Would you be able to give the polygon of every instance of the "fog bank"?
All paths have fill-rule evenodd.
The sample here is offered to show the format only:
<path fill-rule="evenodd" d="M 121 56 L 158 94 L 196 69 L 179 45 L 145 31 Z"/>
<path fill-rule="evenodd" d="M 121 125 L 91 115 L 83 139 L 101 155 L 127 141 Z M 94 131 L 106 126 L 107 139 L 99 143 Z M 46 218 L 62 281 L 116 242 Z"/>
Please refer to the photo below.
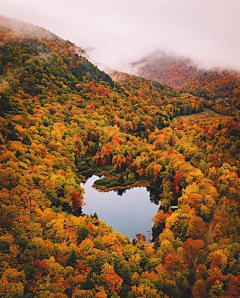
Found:
<path fill-rule="evenodd" d="M 157 0 L 104 0 L 100 1 L 94 0 L 85 1 L 81 0 L 0 0 L 0 11 L 2 15 L 19 19 L 45 28 L 65 39 L 69 40 L 83 48 L 92 48 L 91 55 L 92 59 L 119 70 L 124 70 L 126 64 L 130 61 L 134 61 L 158 49 L 171 52 L 194 59 L 203 67 L 209 68 L 214 67 L 227 67 L 240 70 L 240 20 L 239 16 L 240 8 L 240 0 L 234 0 Z"/>

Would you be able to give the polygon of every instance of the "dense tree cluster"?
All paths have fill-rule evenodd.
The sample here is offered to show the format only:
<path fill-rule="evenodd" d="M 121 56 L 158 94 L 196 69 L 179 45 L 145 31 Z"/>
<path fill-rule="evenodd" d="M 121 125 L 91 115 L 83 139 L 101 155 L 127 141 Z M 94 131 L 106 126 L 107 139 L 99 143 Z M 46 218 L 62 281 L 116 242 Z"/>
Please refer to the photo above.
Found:
<path fill-rule="evenodd" d="M 6 20 L 1 18 L 0 71 L 0 272 L 0 297 L 70 297 L 127 298 L 208 297 L 240 297 L 240 274 L 238 265 L 240 256 L 240 222 L 239 218 L 240 186 L 239 179 L 240 119 L 236 116 L 224 116 L 207 109 L 202 110 L 207 101 L 186 93 L 181 94 L 169 87 L 133 76 L 116 72 L 110 77 L 82 57 L 83 51 L 74 45 L 40 29 L 25 28 L 17 32 L 13 30 Z M 152 186 L 160 190 L 161 205 L 154 219 L 152 244 L 146 243 L 144 235 L 137 234 L 134 241 L 114 231 L 95 214 L 88 216 L 82 214 L 84 192 L 80 185 L 85 176 L 93 173 L 105 173 L 105 178 L 98 180 L 95 186 L 103 190 L 126 188 L 136 185 Z M 172 204 L 179 205 L 175 211 L 171 208 Z"/>

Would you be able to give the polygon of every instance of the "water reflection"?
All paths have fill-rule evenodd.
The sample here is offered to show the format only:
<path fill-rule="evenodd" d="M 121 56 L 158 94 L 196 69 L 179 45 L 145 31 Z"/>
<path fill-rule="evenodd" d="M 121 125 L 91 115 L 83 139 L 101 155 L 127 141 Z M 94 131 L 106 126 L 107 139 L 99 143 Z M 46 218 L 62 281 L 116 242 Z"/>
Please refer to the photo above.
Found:
<path fill-rule="evenodd" d="M 124 235 L 128 236 L 132 239 L 139 233 L 145 235 L 148 240 L 151 240 L 151 229 L 153 224 L 152 219 L 158 210 L 159 202 L 159 193 L 154 188 L 138 187 L 130 189 L 105 192 L 99 192 L 92 187 L 93 183 L 100 178 L 94 175 L 86 181 L 86 183 L 81 185 L 85 190 L 86 193 L 84 197 L 86 204 L 83 208 L 83 213 L 90 215 L 96 212 L 100 220 L 102 220 L 113 227 L 115 230 L 120 232 Z"/>
<path fill-rule="evenodd" d="M 149 192 L 150 201 L 156 205 L 159 205 L 160 201 L 160 190 L 150 187 L 147 187 L 147 191 Z"/>
<path fill-rule="evenodd" d="M 126 193 L 126 191 L 124 188 L 123 190 L 121 189 L 117 190 L 113 190 L 118 194 L 116 195 L 121 196 L 125 193 Z"/>

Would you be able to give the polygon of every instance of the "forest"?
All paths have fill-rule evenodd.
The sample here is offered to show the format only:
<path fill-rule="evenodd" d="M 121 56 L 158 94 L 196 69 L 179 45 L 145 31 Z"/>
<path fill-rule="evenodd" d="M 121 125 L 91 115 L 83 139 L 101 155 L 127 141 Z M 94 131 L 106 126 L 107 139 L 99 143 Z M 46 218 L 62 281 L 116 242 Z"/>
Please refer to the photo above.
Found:
<path fill-rule="evenodd" d="M 84 57 L 84 51 L 70 41 L 66 41 L 43 29 L 22 23 L 17 31 L 9 19 L 0 16 L 0 280 L 0 297 L 48 298 L 108 298 L 191 298 L 236 298 L 240 296 L 240 181 L 239 177 L 240 157 L 239 74 L 235 72 L 221 72 L 195 73 L 193 81 L 173 87 L 158 82 L 123 73 L 115 72 L 109 75 L 97 68 Z M 160 190 L 160 207 L 153 219 L 152 242 L 148 244 L 142 234 L 137 234 L 135 239 L 129 239 L 99 219 L 97 214 L 83 215 L 82 208 L 84 201 L 84 191 L 80 184 L 90 175 L 104 173 L 104 178 L 96 181 L 95 188 L 105 191 L 136 186 L 151 186 Z M 171 210 L 171 204 L 177 204 L 178 210 Z"/>

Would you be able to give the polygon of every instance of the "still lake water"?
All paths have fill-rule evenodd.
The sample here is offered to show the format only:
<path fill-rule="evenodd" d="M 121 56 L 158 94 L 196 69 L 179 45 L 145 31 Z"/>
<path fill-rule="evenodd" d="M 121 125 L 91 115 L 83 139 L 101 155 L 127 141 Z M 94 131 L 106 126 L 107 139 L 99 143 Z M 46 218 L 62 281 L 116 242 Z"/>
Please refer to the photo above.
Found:
<path fill-rule="evenodd" d="M 84 201 L 85 199 L 86 204 L 83 208 L 83 213 L 90 215 L 96 212 L 100 220 L 104 221 L 109 225 L 113 227 L 115 231 L 118 231 L 131 239 L 135 238 L 135 235 L 139 233 L 144 234 L 148 240 L 151 240 L 151 230 L 153 223 L 152 219 L 158 210 L 159 202 L 153 202 L 153 193 L 148 191 L 146 187 L 135 187 L 127 190 L 119 196 L 116 191 L 102 192 L 98 191 L 92 187 L 93 183 L 100 177 L 94 175 L 84 183 L 80 185 L 85 189 Z"/>

